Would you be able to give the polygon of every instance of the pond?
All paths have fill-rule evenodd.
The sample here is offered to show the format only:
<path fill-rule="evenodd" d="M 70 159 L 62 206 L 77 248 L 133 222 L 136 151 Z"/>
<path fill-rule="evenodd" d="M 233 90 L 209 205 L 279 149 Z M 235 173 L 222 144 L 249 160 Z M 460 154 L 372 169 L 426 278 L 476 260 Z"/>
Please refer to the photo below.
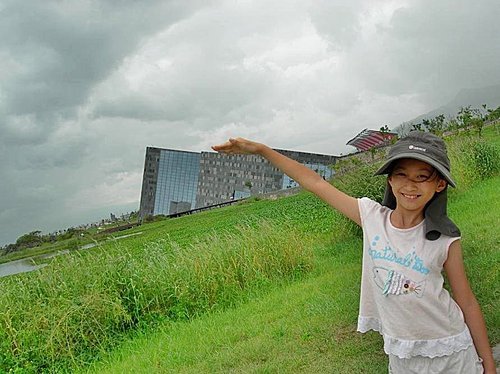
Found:
<path fill-rule="evenodd" d="M 35 258 L 31 257 L 0 264 L 0 277 L 4 277 L 10 275 L 27 272 L 35 270 L 42 268 L 48 264 L 43 264 L 35 265 L 33 261 Z"/>
<path fill-rule="evenodd" d="M 29 257 L 22 259 L 11 261 L 6 263 L 0 264 L 0 278 L 11 275 L 28 272 L 40 269 L 48 265 L 47 263 L 37 264 L 37 260 L 48 259 L 61 255 L 69 253 L 69 250 L 64 250 L 51 253 L 35 256 Z M 107 239 L 109 240 L 117 240 L 133 236 L 142 234 L 142 232 L 138 232 L 118 237 L 113 237 Z M 79 250 L 84 250 L 92 248 L 100 244 L 96 242 L 85 245 L 79 248 Z"/>

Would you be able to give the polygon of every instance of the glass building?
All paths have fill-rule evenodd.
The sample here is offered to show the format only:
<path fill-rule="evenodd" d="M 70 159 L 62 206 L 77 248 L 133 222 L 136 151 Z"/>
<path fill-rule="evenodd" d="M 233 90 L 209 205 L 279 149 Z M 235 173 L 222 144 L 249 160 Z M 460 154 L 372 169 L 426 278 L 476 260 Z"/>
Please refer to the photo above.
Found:
<path fill-rule="evenodd" d="M 167 215 L 194 209 L 196 201 L 196 195 L 200 163 L 200 153 L 181 151 L 148 147 L 146 151 L 146 157 L 142 190 L 141 197 L 140 216 L 143 217 L 149 215 Z"/>
<path fill-rule="evenodd" d="M 205 152 L 199 153 L 166 149 L 147 147 L 139 213 L 140 217 L 152 216 L 161 214 L 168 215 L 205 207 L 250 196 L 296 187 L 298 184 L 263 158 L 255 155 L 227 155 L 211 152 Z M 325 179 L 330 179 L 333 174 L 332 166 L 336 161 L 337 157 L 333 156 L 285 150 L 275 150 L 305 165 L 315 171 Z"/>

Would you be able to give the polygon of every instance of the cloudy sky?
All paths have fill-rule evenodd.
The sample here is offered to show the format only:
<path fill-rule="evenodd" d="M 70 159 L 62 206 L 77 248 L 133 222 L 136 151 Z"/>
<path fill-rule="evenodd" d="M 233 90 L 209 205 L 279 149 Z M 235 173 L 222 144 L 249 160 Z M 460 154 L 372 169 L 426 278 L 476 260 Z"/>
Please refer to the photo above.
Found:
<path fill-rule="evenodd" d="M 232 136 L 245 136 L 276 147 L 331 154 L 347 153 L 346 142 L 364 128 L 393 127 L 450 101 L 461 89 L 500 84 L 500 3 L 496 0 L 311 0 L 199 1 L 179 0 L 111 0 L 39 1 L 0 0 L 0 245 L 15 241 L 19 235 L 37 229 L 47 232 L 138 209 L 146 145 L 203 152 Z"/>

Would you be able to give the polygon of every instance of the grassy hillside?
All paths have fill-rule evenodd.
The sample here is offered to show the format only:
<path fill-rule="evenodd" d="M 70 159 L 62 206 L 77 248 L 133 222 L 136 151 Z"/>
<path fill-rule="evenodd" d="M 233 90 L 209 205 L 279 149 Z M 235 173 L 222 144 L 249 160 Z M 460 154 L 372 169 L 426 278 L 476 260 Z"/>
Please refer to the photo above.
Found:
<path fill-rule="evenodd" d="M 220 310 L 240 304 L 249 298 L 275 286 L 298 279 L 315 265 L 309 238 L 328 229 L 320 222 L 328 222 L 325 217 L 332 217 L 332 212 L 310 194 L 277 201 L 260 201 L 172 220 L 158 222 L 141 227 L 142 234 L 118 241 L 107 242 L 98 248 L 57 258 L 42 271 L 18 275 L 0 279 L 2 290 L 0 297 L 0 370 L 21 369 L 26 372 L 69 370 L 89 362 L 119 343 L 127 333 L 156 325 L 162 321 L 190 320 L 206 312 Z"/>
<path fill-rule="evenodd" d="M 140 234 L 122 240 L 106 242 L 94 249 L 58 258 L 42 271 L 0 279 L 0 371 L 39 372 L 75 371 L 104 372 L 313 372 L 352 372 L 375 373 L 384 372 L 387 368 L 378 334 L 361 335 L 355 332 L 360 275 L 361 243 L 359 229 L 310 194 L 304 193 L 274 201 L 250 201 L 239 205 L 175 219 L 156 222 L 132 229 L 122 234 Z M 490 165 L 494 175 L 485 179 L 475 171 L 472 161 L 494 160 L 489 144 L 499 141 L 493 128 L 485 132 L 490 141 L 486 145 L 459 138 L 450 148 L 457 166 L 455 171 L 460 187 L 451 194 L 449 213 L 462 229 L 466 264 L 471 282 L 484 311 L 491 338 L 495 343 L 500 341 L 499 299 L 496 286 L 499 282 L 499 203 L 497 198 L 500 179 L 494 162 Z M 362 167 L 355 175 L 337 181 L 345 190 L 360 193 L 359 185 L 367 186 L 368 193 L 379 193 L 383 178 L 370 178 L 371 169 Z M 467 145 L 473 153 L 461 152 Z"/>
<path fill-rule="evenodd" d="M 278 206 L 287 207 L 288 219 L 294 221 L 293 203 L 304 201 L 294 208 L 306 209 L 311 204 L 316 205 L 312 209 L 322 212 L 311 229 L 316 228 L 315 254 L 316 264 L 314 271 L 305 279 L 275 289 L 236 308 L 208 315 L 193 321 L 165 323 L 156 331 L 143 332 L 132 338 L 102 363 L 93 367 L 88 372 L 118 373 L 128 370 L 140 372 L 326 372 L 349 372 L 378 373 L 386 371 L 386 358 L 382 351 L 381 340 L 377 333 L 362 335 L 355 332 L 360 270 L 360 255 L 361 241 L 338 216 L 305 193 L 295 197 L 274 202 L 259 202 L 263 216 L 274 217 Z M 466 265 L 470 280 L 484 311 L 492 343 L 500 341 L 499 299 L 494 287 L 499 281 L 500 254 L 496 251 L 500 238 L 497 228 L 499 223 L 497 194 L 500 179 L 496 177 L 470 187 L 458 189 L 452 196 L 449 213 L 462 229 Z M 492 141 L 497 139 L 491 131 L 487 134 Z M 307 225 L 300 217 L 296 225 Z"/>
<path fill-rule="evenodd" d="M 326 234 L 315 243 L 316 269 L 306 278 L 274 289 L 262 296 L 254 298 L 243 305 L 224 312 L 217 312 L 189 322 L 172 322 L 164 324 L 154 331 L 144 332 L 132 338 L 103 362 L 87 371 L 100 373 L 119 373 L 130 371 L 142 373 L 159 372 L 200 373 L 207 372 L 337 372 L 380 373 L 386 370 L 386 358 L 382 350 L 382 341 L 376 332 L 362 335 L 355 332 L 359 288 L 361 239 L 354 237 L 340 243 L 333 243 Z M 450 214 L 462 229 L 465 260 L 470 281 L 484 311 L 492 343 L 500 343 L 500 302 L 496 285 L 500 282 L 500 254 L 497 249 L 500 242 L 498 229 L 500 204 L 497 198 L 500 177 L 495 177 L 480 184 L 468 192 L 456 195 L 450 207 Z M 294 199 L 309 199 L 309 195 L 303 194 Z"/>

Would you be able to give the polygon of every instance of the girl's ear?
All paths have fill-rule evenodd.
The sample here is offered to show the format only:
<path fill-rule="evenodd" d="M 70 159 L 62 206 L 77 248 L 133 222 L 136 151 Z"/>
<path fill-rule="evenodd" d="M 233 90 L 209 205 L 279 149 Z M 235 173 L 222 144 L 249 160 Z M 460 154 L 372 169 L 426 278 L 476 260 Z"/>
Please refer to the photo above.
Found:
<path fill-rule="evenodd" d="M 438 183 L 436 187 L 436 192 L 440 192 L 444 190 L 445 189 L 447 185 L 447 181 L 444 179 L 439 178 L 439 179 Z"/>

